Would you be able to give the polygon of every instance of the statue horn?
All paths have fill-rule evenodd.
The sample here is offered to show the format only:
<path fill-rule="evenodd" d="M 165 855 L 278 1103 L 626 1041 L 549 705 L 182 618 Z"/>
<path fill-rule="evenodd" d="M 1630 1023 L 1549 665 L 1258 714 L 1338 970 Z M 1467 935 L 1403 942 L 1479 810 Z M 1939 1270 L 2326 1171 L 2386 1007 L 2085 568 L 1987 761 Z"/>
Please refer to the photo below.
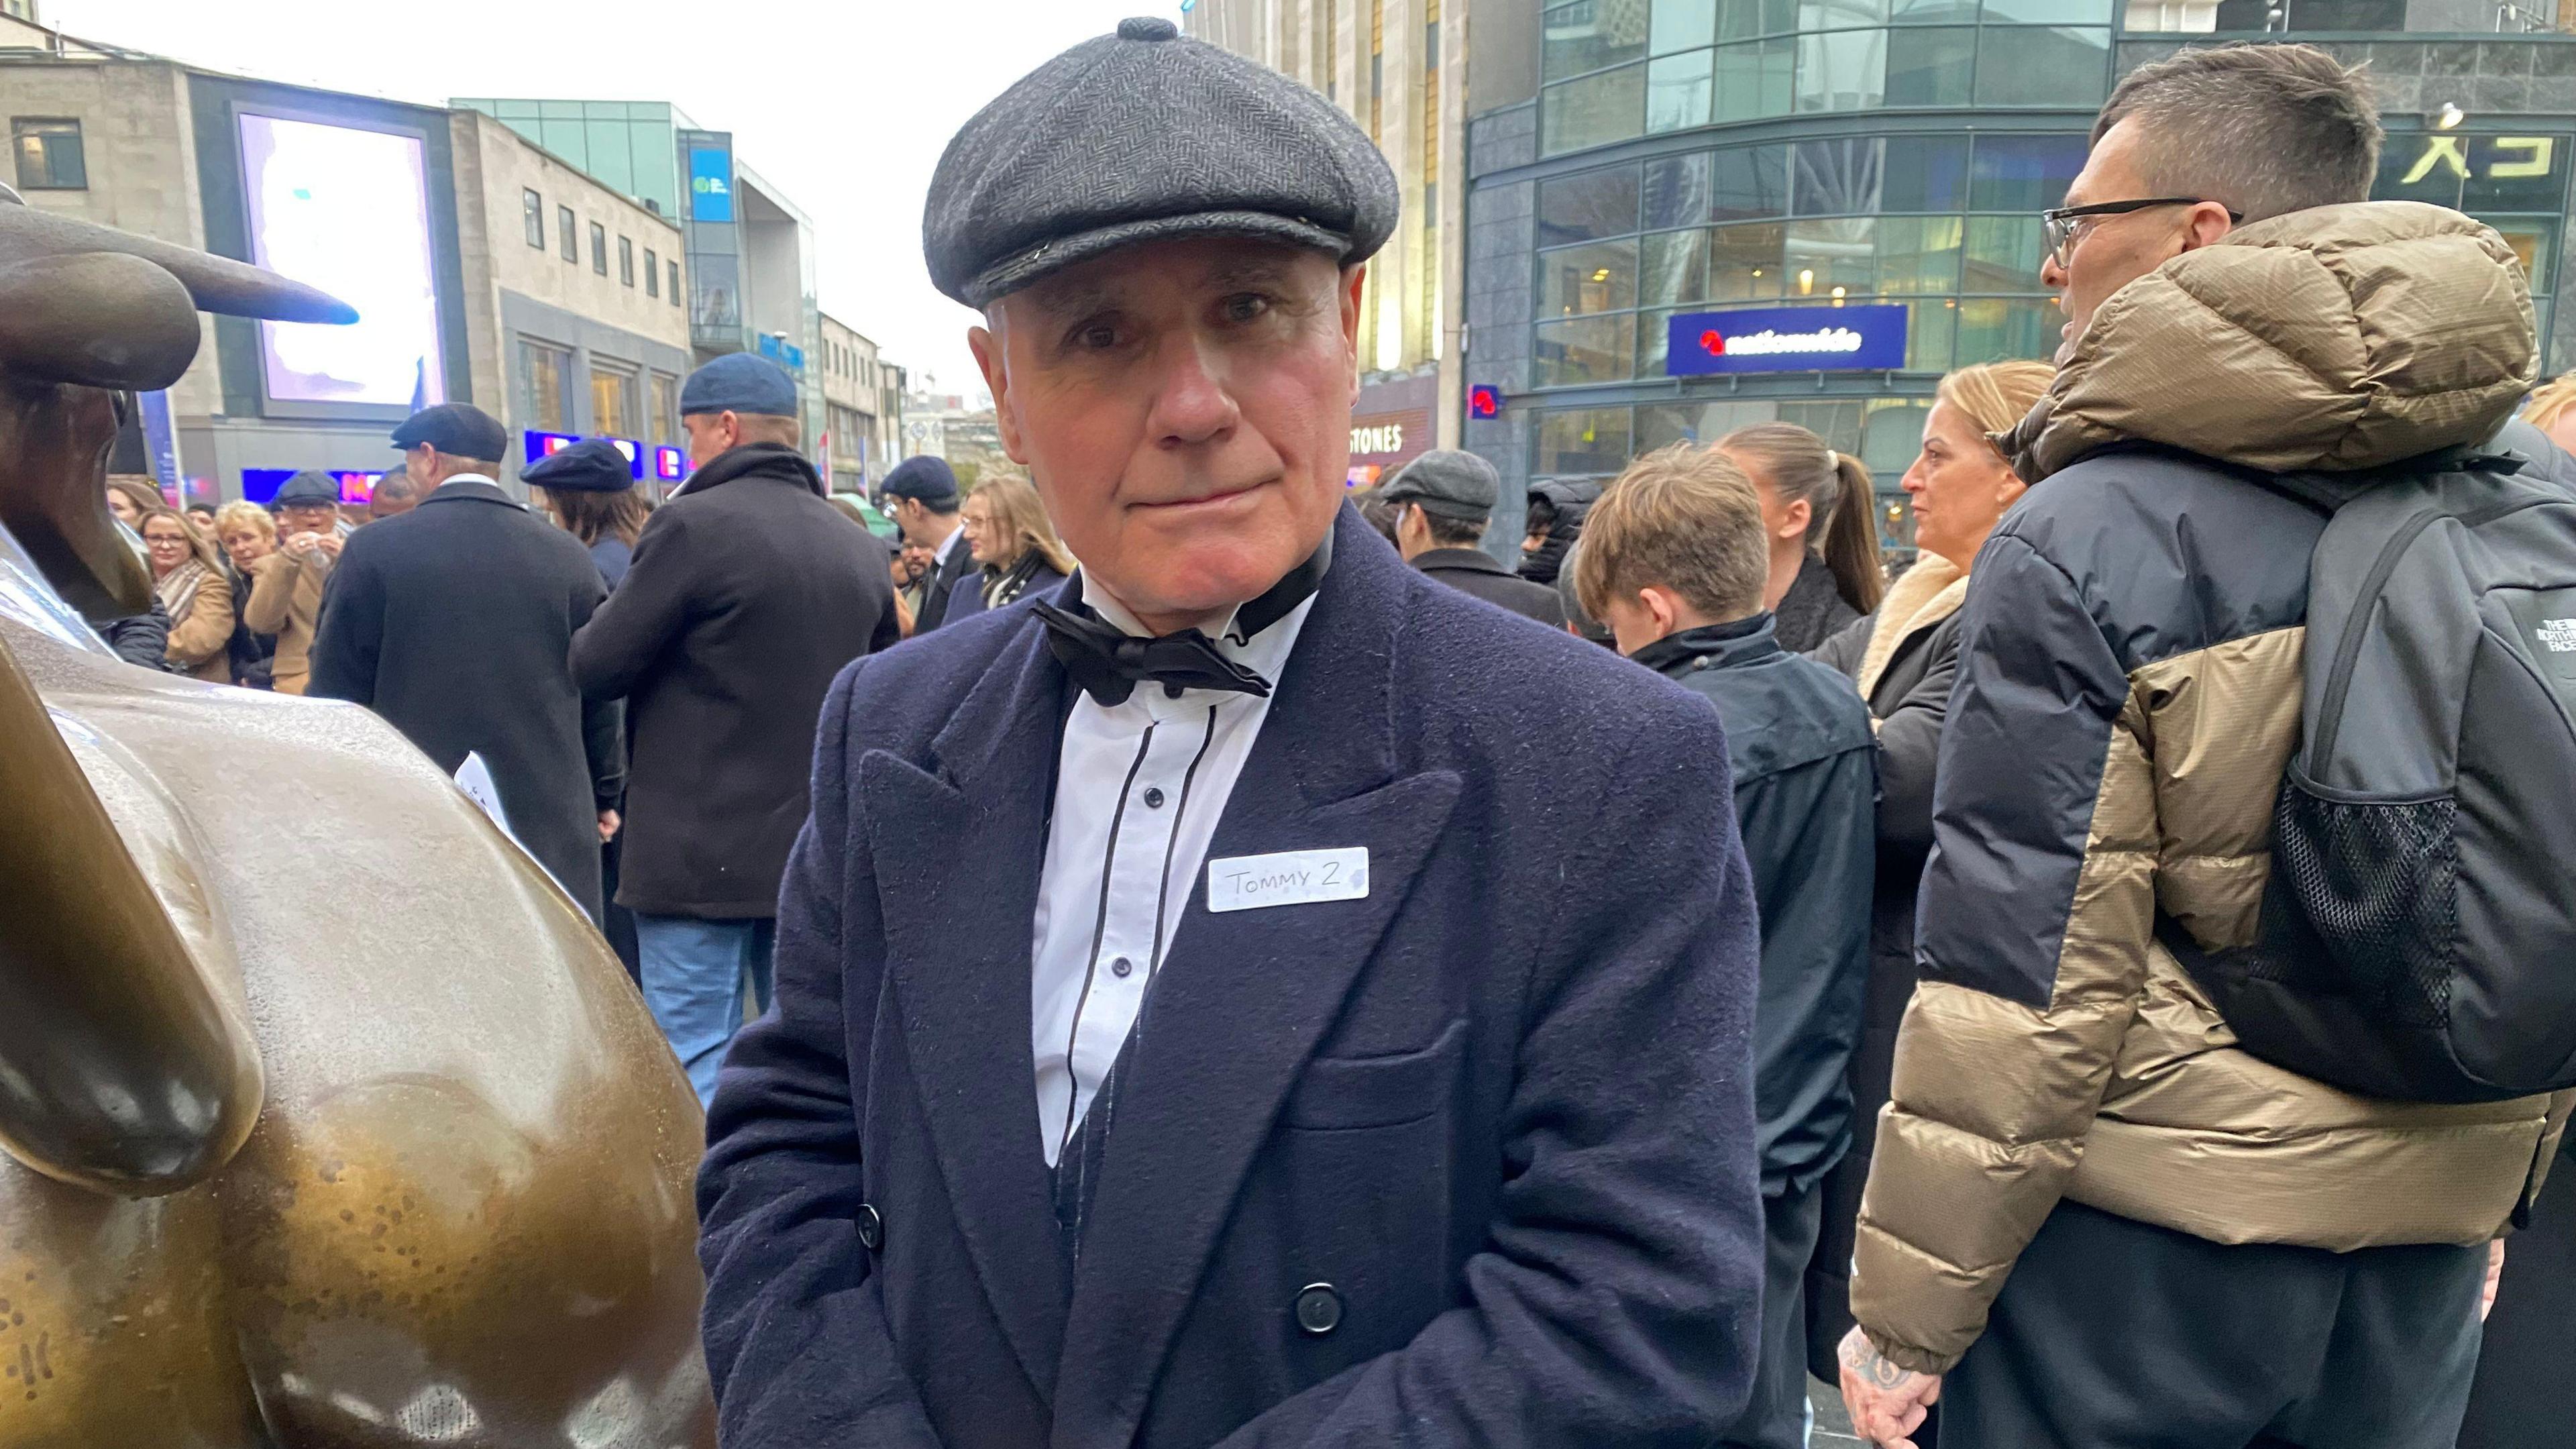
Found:
<path fill-rule="evenodd" d="M 43 211 L 22 205 L 0 205 L 0 264 L 36 258 L 91 253 L 120 253 L 152 262 L 178 279 L 200 310 L 286 322 L 346 324 L 359 320 L 355 309 L 321 291 L 249 264 Z"/>
<path fill-rule="evenodd" d="M 116 1197 L 155 1196 L 194 1186 L 229 1162 L 254 1127 L 264 1099 L 263 1067 L 241 1010 L 212 980 L 207 961 L 228 949 L 206 919 L 191 939 L 155 892 L 8 646 L 0 642 L 0 881 L 8 882 L 10 905 L 0 916 L 0 1147 L 36 1172 Z M 151 852 L 164 869 L 187 869 L 185 855 L 168 848 Z M 174 815 L 163 820 L 173 847 L 181 843 Z"/>

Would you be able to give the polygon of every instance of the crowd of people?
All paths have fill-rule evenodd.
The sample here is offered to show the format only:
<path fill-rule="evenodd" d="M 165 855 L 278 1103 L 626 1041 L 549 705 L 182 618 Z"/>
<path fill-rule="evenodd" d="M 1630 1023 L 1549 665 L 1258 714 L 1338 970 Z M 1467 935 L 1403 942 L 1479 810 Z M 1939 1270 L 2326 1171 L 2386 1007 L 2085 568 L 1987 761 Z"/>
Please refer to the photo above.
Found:
<path fill-rule="evenodd" d="M 1035 480 L 907 459 L 880 486 L 894 541 L 839 508 L 800 451 L 793 383 L 761 358 L 719 358 L 681 389 L 693 474 L 657 508 L 612 445 L 581 443 L 524 470 L 540 513 L 500 488 L 501 426 L 465 404 L 416 414 L 361 527 L 320 474 L 199 519 L 124 479 L 107 496 L 150 561 L 154 611 L 106 631 L 120 654 L 180 674 L 367 705 L 449 773 L 487 773 L 500 821 L 619 946 L 712 1119 L 702 1188 L 708 1353 L 729 1444 L 803 1444 L 820 1424 L 885 1445 L 1068 1443 L 1806 1443 L 1810 1376 L 1833 1382 L 1874 1444 L 2511 1449 L 2555 1440 L 2550 1373 L 2576 1257 L 2569 1192 L 2540 1197 L 2576 1092 L 2536 1087 L 2395 1095 L 2271 1043 L 2310 979 L 2283 964 L 2272 833 L 2300 735 L 2310 558 L 2335 509 L 2302 480 L 2467 472 L 2538 508 L 2576 496 L 2576 380 L 2539 387 L 2527 279 L 2493 231 L 2428 205 L 2366 202 L 2382 133 L 2361 76 L 2306 46 L 2189 50 L 2125 78 L 2046 237 L 2067 340 L 2055 359 L 1965 367 L 1941 379 L 1906 474 L 1914 558 L 1888 568 L 1869 469 L 1810 430 L 1777 421 L 1657 449 L 1612 478 L 1534 484 L 1516 569 L 1484 549 L 1502 480 L 1474 453 L 1434 451 L 1354 499 L 1314 464 L 1346 418 L 1360 265 L 1393 227 L 1393 177 L 1341 113 L 1156 21 L 1132 21 L 1014 86 L 950 147 L 925 231 L 933 279 L 986 318 L 973 345 Z M 1176 169 L 1144 107 L 1233 95 L 1258 181 Z M 2376 1042 L 2348 1007 L 2296 1021 L 2311 1041 Z M 1106 221 L 1084 176 L 1146 177 Z"/>

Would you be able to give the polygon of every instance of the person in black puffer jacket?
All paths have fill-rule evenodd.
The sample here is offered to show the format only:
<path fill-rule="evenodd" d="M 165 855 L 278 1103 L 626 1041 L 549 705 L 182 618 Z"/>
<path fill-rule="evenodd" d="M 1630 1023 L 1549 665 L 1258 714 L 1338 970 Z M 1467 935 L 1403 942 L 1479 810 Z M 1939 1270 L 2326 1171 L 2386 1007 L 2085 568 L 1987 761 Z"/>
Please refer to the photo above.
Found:
<path fill-rule="evenodd" d="M 1932 839 L 1933 784 L 1943 722 L 1959 664 L 1959 611 L 1976 551 L 2023 486 L 1984 435 L 2009 428 L 2038 401 L 2052 376 L 2046 363 L 2014 362 L 1965 368 L 1942 380 L 1936 407 L 1927 416 L 1924 450 L 1905 475 L 1904 486 L 1915 501 L 1918 562 L 1893 584 L 1872 614 L 1841 630 L 1809 656 L 1854 678 L 1876 721 L 1879 746 L 1878 848 L 1871 926 L 1871 966 L 1861 1035 L 1851 1065 L 1856 1131 L 1853 1146 L 1826 1181 L 1823 1229 L 1807 1275 L 1807 1325 L 1809 1370 L 1830 1384 L 1838 1375 L 1836 1347 L 1852 1325 L 1848 1296 L 1855 1224 L 1872 1157 L 1876 1118 L 1889 1097 L 1896 1035 L 1915 982 L 1915 895 Z"/>

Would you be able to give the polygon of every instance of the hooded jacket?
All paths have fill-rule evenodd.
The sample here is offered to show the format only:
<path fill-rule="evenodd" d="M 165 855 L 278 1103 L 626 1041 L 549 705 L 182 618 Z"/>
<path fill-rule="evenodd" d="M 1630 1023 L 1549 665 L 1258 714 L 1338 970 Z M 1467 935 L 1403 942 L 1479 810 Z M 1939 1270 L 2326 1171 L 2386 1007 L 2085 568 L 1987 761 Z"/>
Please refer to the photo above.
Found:
<path fill-rule="evenodd" d="M 1941 743 L 1917 944 L 1923 979 L 1904 1020 L 1856 1242 L 1853 1312 L 1883 1354 L 1915 1371 L 1943 1372 L 1972 1344 L 2013 1262 L 2061 1199 L 2224 1243 L 2288 1243 L 2339 1251 L 2408 1243 L 2474 1244 L 2497 1236 L 2534 1191 L 2567 1109 L 2568 1095 L 2466 1105 L 2408 1104 L 2355 1097 L 2252 1057 L 2154 934 L 2160 913 L 2208 950 L 2249 944 L 2268 875 L 2271 809 L 2299 729 L 2308 560 L 2324 516 L 2262 485 L 2272 472 L 2364 470 L 2493 436 L 2535 375 L 2534 313 L 2516 259 L 2492 230 L 2443 208 L 2392 201 L 2309 209 L 2246 226 L 2125 286 L 2098 310 L 2039 407 L 2001 443 L 2031 487 L 1979 553 L 1961 619 L 1961 664 Z"/>

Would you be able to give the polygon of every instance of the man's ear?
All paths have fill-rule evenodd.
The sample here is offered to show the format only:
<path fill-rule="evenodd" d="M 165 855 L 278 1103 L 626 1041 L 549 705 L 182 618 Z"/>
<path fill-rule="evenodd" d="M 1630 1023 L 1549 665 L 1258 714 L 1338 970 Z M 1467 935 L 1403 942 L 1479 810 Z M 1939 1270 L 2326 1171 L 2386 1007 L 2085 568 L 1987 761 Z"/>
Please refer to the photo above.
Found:
<path fill-rule="evenodd" d="M 2219 242 L 2233 230 L 2235 225 L 2224 206 L 2215 202 L 2203 202 L 2195 205 L 2190 212 L 2181 247 L 2186 251 L 2202 248 Z"/>
<path fill-rule="evenodd" d="M 1012 461 L 1026 467 L 1029 461 L 1024 450 L 1020 427 L 1009 393 L 1009 378 L 1005 344 L 999 332 L 1003 330 L 998 311 L 1006 302 L 995 302 L 993 311 L 986 314 L 995 327 L 970 327 L 967 339 L 993 402 L 998 436 L 1006 454 Z"/>
<path fill-rule="evenodd" d="M 1674 595 L 1660 586 L 1649 585 L 1638 592 L 1639 605 L 1653 618 L 1657 638 L 1667 637 L 1678 630 L 1678 608 Z"/>
<path fill-rule="evenodd" d="M 1366 270 L 1365 265 L 1353 265 L 1343 268 L 1340 301 L 1340 322 L 1350 369 L 1350 401 L 1355 405 L 1359 397 L 1360 377 L 1358 335 Z"/>

